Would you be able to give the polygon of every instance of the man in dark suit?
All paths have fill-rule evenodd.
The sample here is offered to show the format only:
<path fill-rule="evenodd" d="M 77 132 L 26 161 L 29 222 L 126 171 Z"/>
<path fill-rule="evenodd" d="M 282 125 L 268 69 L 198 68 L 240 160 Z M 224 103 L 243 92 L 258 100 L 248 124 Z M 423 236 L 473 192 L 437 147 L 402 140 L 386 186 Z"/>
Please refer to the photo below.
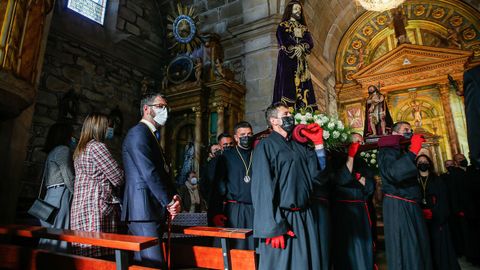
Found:
<path fill-rule="evenodd" d="M 141 236 L 152 236 L 161 239 L 163 234 L 162 227 L 168 212 L 173 219 L 181 210 L 180 196 L 176 194 L 175 188 L 170 181 L 169 172 L 170 168 L 165 160 L 159 141 L 160 137 L 159 128 L 164 125 L 168 117 L 168 109 L 167 102 L 162 95 L 156 93 L 146 95 L 141 101 L 141 108 L 142 119 L 137 125 L 130 129 L 125 138 L 123 145 L 123 159 L 125 170 L 125 188 L 121 220 L 126 222 L 131 234 Z M 162 246 L 160 244 L 135 254 L 135 260 L 146 266 L 165 268 Z"/>
<path fill-rule="evenodd" d="M 480 127 L 479 123 L 480 115 L 480 66 L 471 69 L 464 74 L 464 90 L 466 119 L 467 127 L 467 133 L 468 141 L 470 149 L 470 156 L 472 165 L 478 169 L 480 168 L 480 140 L 477 139 L 480 137 Z"/>

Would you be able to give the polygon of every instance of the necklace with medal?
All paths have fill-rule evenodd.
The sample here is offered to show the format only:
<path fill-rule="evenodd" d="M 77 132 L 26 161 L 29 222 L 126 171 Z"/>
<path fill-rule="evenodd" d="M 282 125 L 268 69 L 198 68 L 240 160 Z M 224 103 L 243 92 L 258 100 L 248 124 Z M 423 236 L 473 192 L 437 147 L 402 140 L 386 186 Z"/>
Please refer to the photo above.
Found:
<path fill-rule="evenodd" d="M 248 166 L 247 165 L 247 164 L 243 158 L 239 150 L 238 151 L 238 146 L 235 147 L 239 156 L 242 161 L 246 171 L 246 174 L 243 179 L 245 183 L 249 183 L 251 180 L 250 175 L 249 177 L 249 173 L 252 163 L 252 159 L 253 151 L 250 152 L 250 158 Z"/>
<path fill-rule="evenodd" d="M 422 176 L 418 177 L 418 180 L 422 187 L 423 195 L 422 203 L 423 205 L 427 205 L 426 194 L 426 189 L 428 181 L 428 174 L 425 179 L 424 181 Z"/>

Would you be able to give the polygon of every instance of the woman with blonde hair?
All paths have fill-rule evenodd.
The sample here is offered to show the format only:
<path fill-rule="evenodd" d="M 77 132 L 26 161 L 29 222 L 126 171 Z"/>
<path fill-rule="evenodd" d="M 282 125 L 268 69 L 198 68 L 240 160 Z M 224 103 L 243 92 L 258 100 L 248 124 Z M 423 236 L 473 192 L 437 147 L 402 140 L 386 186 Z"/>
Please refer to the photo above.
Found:
<path fill-rule="evenodd" d="M 120 215 L 120 205 L 116 195 L 120 192 L 120 190 L 124 183 L 123 172 L 108 150 L 104 142 L 107 136 L 112 134 L 111 130 L 108 126 L 108 119 L 106 115 L 97 113 L 92 113 L 86 117 L 82 129 L 78 145 L 73 155 L 75 172 L 74 193 L 71 211 L 71 229 L 76 230 L 94 232 L 107 232 L 112 233 L 117 232 Z M 85 256 L 101 257 L 113 254 L 113 250 L 109 250 L 93 246 L 87 245 L 73 244 L 73 252 Z"/>

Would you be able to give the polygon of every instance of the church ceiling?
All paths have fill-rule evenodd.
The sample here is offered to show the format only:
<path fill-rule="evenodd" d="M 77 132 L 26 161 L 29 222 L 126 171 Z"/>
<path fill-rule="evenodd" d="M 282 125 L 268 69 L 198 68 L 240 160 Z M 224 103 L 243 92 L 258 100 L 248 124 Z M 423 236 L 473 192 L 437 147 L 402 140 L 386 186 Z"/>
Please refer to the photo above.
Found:
<path fill-rule="evenodd" d="M 412 0 L 406 2 L 402 7 L 406 22 L 405 26 L 408 38 L 412 44 L 446 48 L 451 48 L 474 51 L 474 62 L 480 62 L 480 17 L 480 12 L 460 1 L 446 0 L 424 1 Z M 352 76 L 361 69 L 397 47 L 391 11 L 381 12 L 366 12 L 357 19 L 350 27 L 340 42 L 336 57 L 336 81 L 340 84 L 351 84 L 355 83 Z"/>

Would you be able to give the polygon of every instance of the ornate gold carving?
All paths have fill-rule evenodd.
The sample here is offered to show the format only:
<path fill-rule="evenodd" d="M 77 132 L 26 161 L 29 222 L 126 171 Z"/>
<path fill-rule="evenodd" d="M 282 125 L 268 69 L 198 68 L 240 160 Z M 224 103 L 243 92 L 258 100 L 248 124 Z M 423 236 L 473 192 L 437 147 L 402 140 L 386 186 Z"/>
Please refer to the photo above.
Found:
<path fill-rule="evenodd" d="M 453 27 L 457 27 L 461 25 L 462 25 L 463 21 L 463 18 L 461 16 L 457 15 L 453 16 L 452 16 L 449 21 L 450 25 L 455 26 Z"/>
<path fill-rule="evenodd" d="M 473 40 L 477 35 L 475 30 L 471 28 L 468 28 L 464 30 L 462 34 L 464 39 L 468 41 L 471 40 Z"/>
<path fill-rule="evenodd" d="M 346 64 L 352 65 L 356 63 L 357 61 L 357 57 L 355 55 L 352 55 L 348 56 L 346 62 L 348 63 Z"/>
<path fill-rule="evenodd" d="M 386 24 L 387 20 L 387 17 L 384 15 L 379 15 L 376 19 L 377 24 L 382 26 Z"/>
<path fill-rule="evenodd" d="M 370 36 L 372 33 L 373 35 L 374 29 L 369 25 L 368 25 L 364 27 L 362 31 L 365 36 Z"/>
<path fill-rule="evenodd" d="M 414 10 L 414 14 L 417 16 L 420 16 L 424 14 L 425 13 L 425 9 L 426 10 L 424 5 L 417 5 Z"/>
<path fill-rule="evenodd" d="M 445 13 L 446 13 L 444 8 L 436 8 L 432 13 L 432 17 L 436 19 L 440 19 L 444 17 Z"/>
<path fill-rule="evenodd" d="M 359 49 L 363 46 L 362 41 L 361 41 L 357 39 L 358 40 L 356 40 L 352 42 L 352 46 L 353 48 L 358 50 Z"/>

